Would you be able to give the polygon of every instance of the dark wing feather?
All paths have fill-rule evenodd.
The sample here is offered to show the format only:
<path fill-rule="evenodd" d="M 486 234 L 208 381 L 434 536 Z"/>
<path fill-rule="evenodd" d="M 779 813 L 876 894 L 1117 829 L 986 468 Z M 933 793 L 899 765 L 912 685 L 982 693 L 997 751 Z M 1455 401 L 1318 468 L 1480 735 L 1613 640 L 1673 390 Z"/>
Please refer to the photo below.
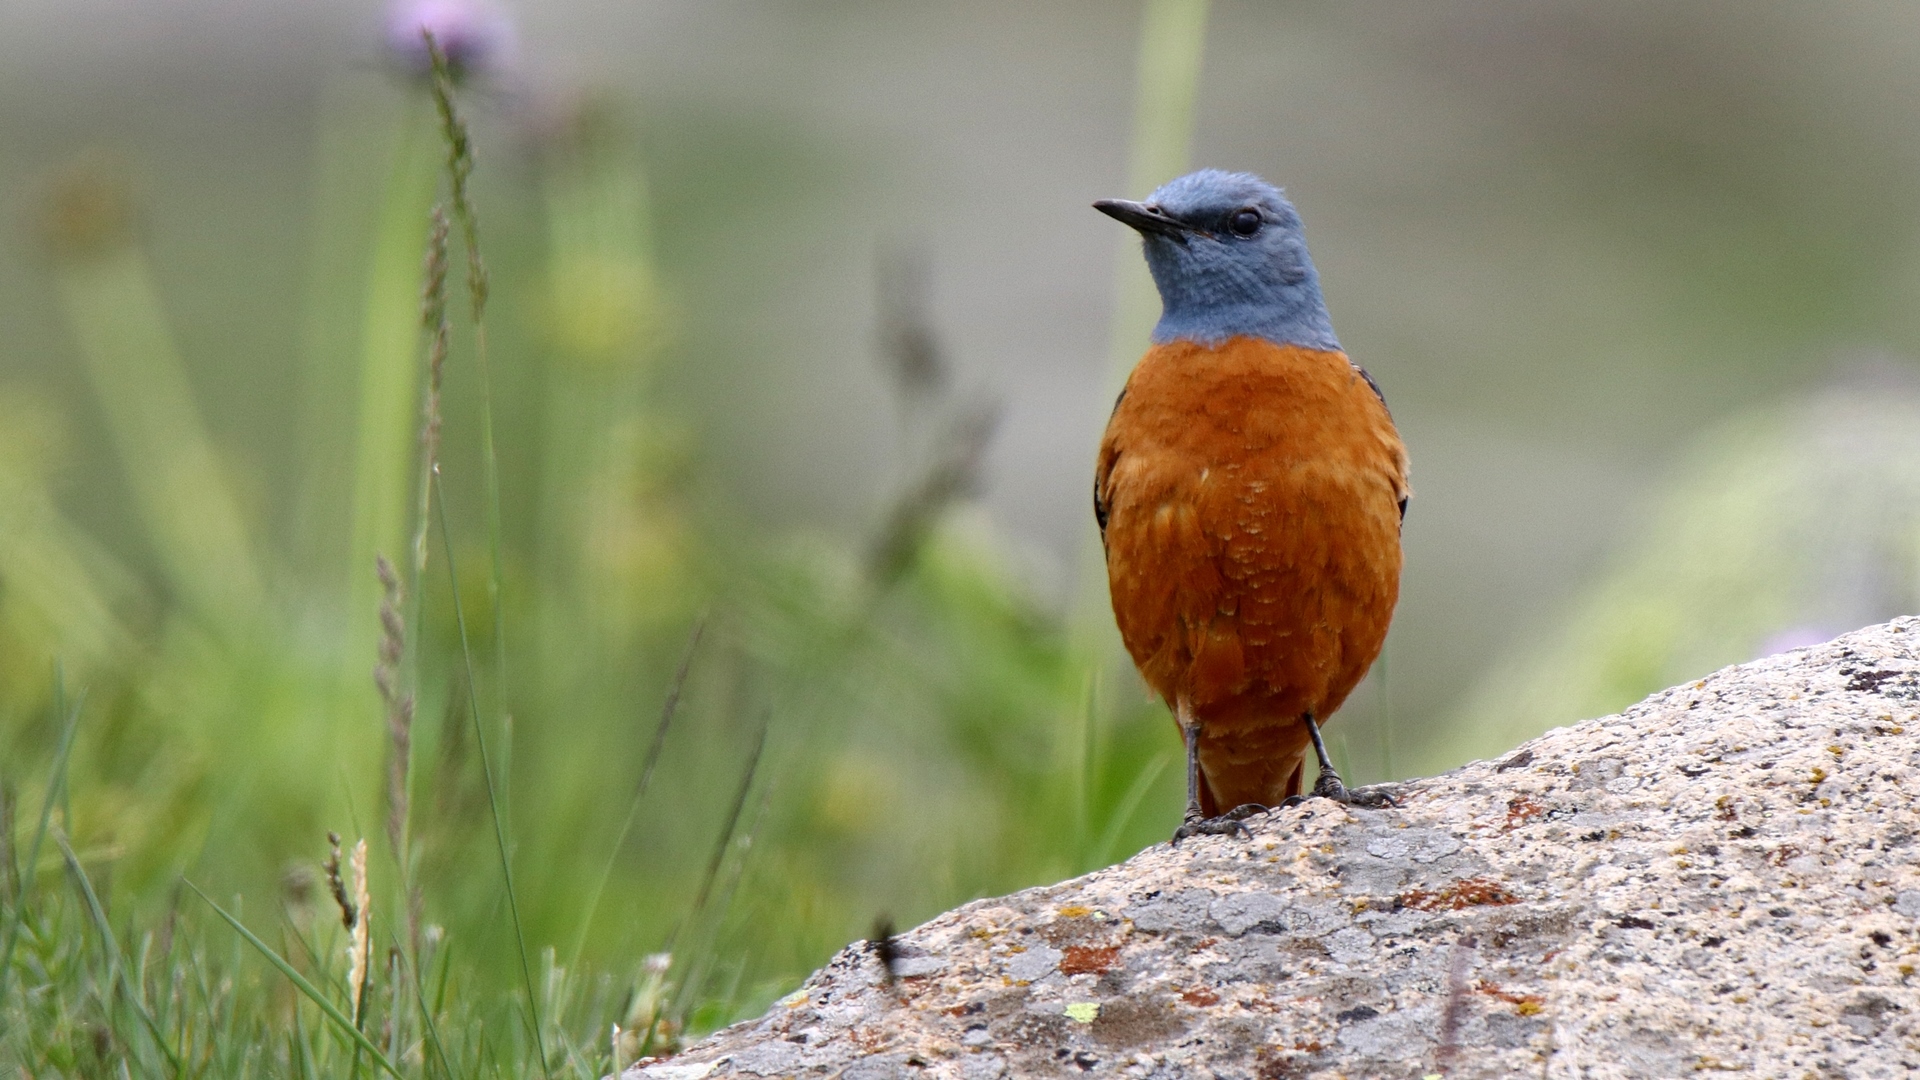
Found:
<path fill-rule="evenodd" d="M 1391 413 L 1383 393 L 1379 386 L 1368 372 L 1349 357 L 1349 362 L 1375 395 L 1384 409 L 1388 411 L 1389 419 L 1391 419 Z M 1409 499 L 1404 495 L 1398 501 L 1399 518 L 1404 522 Z"/>
<path fill-rule="evenodd" d="M 1106 531 L 1109 515 L 1109 508 L 1106 498 L 1106 486 L 1114 464 L 1118 457 L 1117 452 L 1109 458 L 1103 450 L 1096 467 L 1093 490 L 1093 507 L 1104 550 L 1106 542 Z M 1116 398 L 1110 414 L 1116 413 L 1127 392 L 1124 385 Z"/>
<path fill-rule="evenodd" d="M 1104 498 L 1104 490 L 1107 470 L 1097 470 L 1094 481 L 1093 496 L 1093 507 L 1096 520 L 1104 547 L 1108 517 L 1108 507 Z"/>
<path fill-rule="evenodd" d="M 1360 377 L 1364 380 L 1380 402 L 1383 408 L 1387 408 L 1387 402 L 1379 386 L 1368 372 L 1349 357 L 1349 362 Z M 1389 416 L 1392 416 L 1388 408 Z"/>

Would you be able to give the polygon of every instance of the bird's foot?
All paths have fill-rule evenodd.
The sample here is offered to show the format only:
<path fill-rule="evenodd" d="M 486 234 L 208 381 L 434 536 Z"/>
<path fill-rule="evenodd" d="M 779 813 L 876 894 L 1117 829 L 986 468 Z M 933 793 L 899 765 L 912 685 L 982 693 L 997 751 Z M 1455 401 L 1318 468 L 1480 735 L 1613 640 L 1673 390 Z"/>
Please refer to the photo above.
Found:
<path fill-rule="evenodd" d="M 1237 833 L 1251 836 L 1251 832 L 1244 823 L 1245 819 L 1259 813 L 1266 812 L 1269 808 L 1263 805 L 1250 803 L 1241 805 L 1212 818 L 1203 818 L 1197 808 L 1190 808 L 1183 823 L 1172 836 L 1171 843 L 1177 847 L 1181 840 L 1193 835 L 1229 835 Z"/>
<path fill-rule="evenodd" d="M 1294 807 L 1307 802 L 1309 798 L 1326 798 L 1347 806 L 1369 809 L 1379 809 L 1397 807 L 1398 803 L 1387 789 L 1389 785 L 1377 785 L 1360 788 L 1348 788 L 1334 771 L 1322 771 L 1310 794 L 1292 796 L 1283 802 L 1282 807 Z"/>

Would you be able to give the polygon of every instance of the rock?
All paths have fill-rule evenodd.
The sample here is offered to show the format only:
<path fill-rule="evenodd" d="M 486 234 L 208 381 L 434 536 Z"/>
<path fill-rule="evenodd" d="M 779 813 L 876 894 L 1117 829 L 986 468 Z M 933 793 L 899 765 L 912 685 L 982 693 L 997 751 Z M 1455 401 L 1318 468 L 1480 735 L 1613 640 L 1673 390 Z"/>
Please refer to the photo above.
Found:
<path fill-rule="evenodd" d="M 1398 786 L 1398 809 L 1358 811 L 1320 800 L 1250 819 L 1253 837 L 1200 837 L 1063 884 L 969 904 L 900 936 L 914 963 L 891 988 L 865 946 L 850 946 L 764 1017 L 719 1032 L 671 1061 L 630 1070 L 625 1080 L 780 1076 L 946 1078 L 1073 1076 L 1294 1078 L 1375 1076 L 1669 1078 L 1709 1071 L 1778 1078 L 1920 1076 L 1920 790 L 1920 619 L 1909 618 L 1724 671 L 1656 695 L 1620 714 L 1549 732 L 1503 758 Z"/>

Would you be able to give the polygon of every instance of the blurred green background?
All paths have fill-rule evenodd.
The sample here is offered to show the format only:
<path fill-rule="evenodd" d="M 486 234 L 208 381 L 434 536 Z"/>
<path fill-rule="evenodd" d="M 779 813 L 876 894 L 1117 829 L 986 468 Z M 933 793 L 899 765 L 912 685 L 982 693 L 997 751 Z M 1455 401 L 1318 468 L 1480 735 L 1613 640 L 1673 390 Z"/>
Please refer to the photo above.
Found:
<path fill-rule="evenodd" d="M 484 377 L 471 322 L 457 313 L 445 387 L 444 471 L 454 575 L 433 530 L 400 680 L 415 694 L 411 832 L 424 913 L 491 986 L 517 972 L 471 716 L 490 734 L 528 947 L 637 987 L 643 954 L 670 948 L 681 1015 L 697 1029 L 760 1007 L 885 913 L 906 926 L 964 900 L 1103 866 L 1167 836 L 1181 803 L 1176 736 L 1121 655 L 1104 604 L 1086 488 L 1099 429 L 1147 318 L 1135 243 L 1086 204 L 1143 190 L 1183 161 L 1262 172 L 1301 206 L 1341 339 L 1384 388 L 1414 460 L 1403 599 L 1384 659 L 1330 729 L 1337 757 L 1363 783 L 1438 771 L 1727 663 L 1818 640 L 1920 604 L 1920 13 L 1897 3 L 1159 2 L 1160 35 L 1132 4 L 557 2 L 508 9 L 461 95 L 479 156 L 474 193 L 492 283 Z M 375 551 L 410 569 L 418 519 L 421 266 L 442 151 L 422 80 L 393 54 L 379 5 L 88 0 L 0 13 L 0 763 L 13 865 L 47 792 L 67 700 L 86 694 L 56 822 L 128 931 L 176 905 L 181 874 L 272 924 L 300 925 L 328 902 L 314 873 L 329 830 L 369 838 L 388 889 L 385 710 L 370 678 L 380 636 Z M 662 701 L 688 654 L 686 689 L 644 798 L 635 798 Z M 1181 94 L 1188 30 L 1203 43 L 1189 114 Z M 498 473 L 498 551 L 490 530 L 486 400 Z M 468 697 L 454 581 L 478 674 Z M 465 312 L 464 257 L 456 241 L 449 301 Z"/>

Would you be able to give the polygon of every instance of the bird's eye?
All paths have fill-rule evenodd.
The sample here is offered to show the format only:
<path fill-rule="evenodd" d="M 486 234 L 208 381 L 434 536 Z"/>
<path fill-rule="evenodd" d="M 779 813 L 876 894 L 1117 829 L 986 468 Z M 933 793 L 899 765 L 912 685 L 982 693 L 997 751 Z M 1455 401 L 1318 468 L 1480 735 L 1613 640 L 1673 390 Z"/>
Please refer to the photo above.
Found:
<path fill-rule="evenodd" d="M 1248 207 L 1235 212 L 1229 220 L 1229 228 L 1237 235 L 1244 237 L 1250 237 L 1258 231 L 1262 223 L 1261 215 L 1255 210 Z"/>

